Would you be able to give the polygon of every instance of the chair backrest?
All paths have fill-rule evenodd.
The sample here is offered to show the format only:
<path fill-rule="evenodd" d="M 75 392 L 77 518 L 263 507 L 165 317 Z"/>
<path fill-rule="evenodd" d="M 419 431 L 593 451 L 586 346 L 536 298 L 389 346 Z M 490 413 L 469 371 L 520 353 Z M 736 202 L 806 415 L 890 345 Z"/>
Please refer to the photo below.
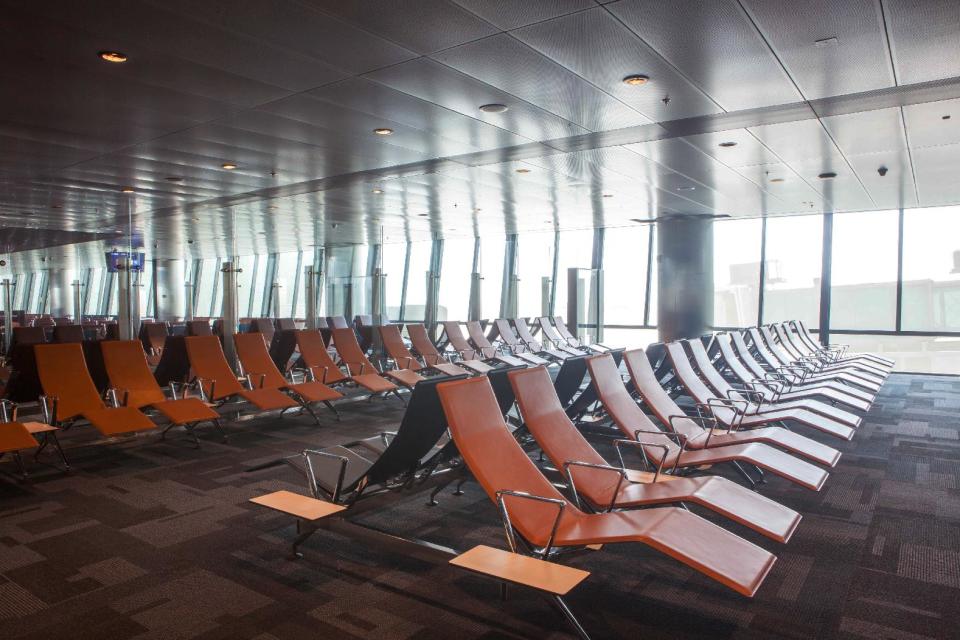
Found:
<path fill-rule="evenodd" d="M 474 347 L 469 344 L 462 331 L 459 322 L 455 321 L 443 321 L 442 324 L 445 333 L 450 344 L 454 350 L 461 353 L 464 359 L 471 360 L 476 358 L 478 354 Z"/>
<path fill-rule="evenodd" d="M 203 380 L 202 387 L 206 395 L 214 400 L 227 398 L 240 392 L 243 388 L 226 359 L 219 339 L 215 336 L 189 336 L 184 339 L 191 368 L 195 376 Z"/>
<path fill-rule="evenodd" d="M 524 423 L 534 438 L 556 468 L 562 470 L 565 462 L 574 461 L 603 465 L 608 464 L 588 442 L 565 413 L 554 390 L 549 374 L 544 366 L 514 371 L 509 376 Z M 611 472 L 580 467 L 571 467 L 577 490 L 595 505 L 605 502 L 609 503 L 612 493 L 618 482 L 617 476 Z"/>
<path fill-rule="evenodd" d="M 286 386 L 287 382 L 271 358 L 265 342 L 266 336 L 260 333 L 255 332 L 251 333 L 234 334 L 234 342 L 239 360 L 245 374 L 249 374 L 253 385 L 257 388 L 265 388 L 276 389 Z"/>
<path fill-rule="evenodd" d="M 590 384 L 578 395 L 566 409 L 566 413 L 574 420 L 583 415 L 598 399 L 597 391 L 595 385 Z M 618 349 L 613 349 L 607 352 L 613 359 L 614 366 L 618 371 L 620 366 L 624 351 L 623 347 Z M 588 373 L 589 371 L 589 362 L 588 364 Z"/>
<path fill-rule="evenodd" d="M 187 335 L 192 336 L 208 336 L 213 335 L 209 320 L 192 320 L 187 322 Z"/>
<path fill-rule="evenodd" d="M 730 334 L 731 341 L 736 351 L 738 358 L 751 373 L 757 378 L 762 378 L 766 373 L 763 367 L 754 357 L 749 348 L 741 332 L 733 330 Z"/>
<path fill-rule="evenodd" d="M 635 431 L 659 431 L 630 395 L 625 386 L 612 356 L 607 353 L 588 357 L 588 365 L 594 387 L 600 400 L 608 414 L 621 431 L 631 440 L 637 440 Z M 645 443 L 667 446 L 671 453 L 676 452 L 679 448 L 668 436 L 649 433 L 640 434 L 639 440 Z M 664 453 L 661 449 L 653 447 L 644 447 L 644 451 L 651 459 L 659 461 Z"/>
<path fill-rule="evenodd" d="M 586 355 L 574 356 L 566 358 L 562 363 L 553 384 L 561 406 L 566 407 L 571 403 L 574 397 L 581 387 L 587 372 Z"/>
<path fill-rule="evenodd" d="M 799 320 L 795 320 L 791 323 L 798 335 L 807 347 L 813 351 L 819 351 L 823 347 L 814 338 L 803 323 Z"/>
<path fill-rule="evenodd" d="M 396 368 L 417 371 L 423 368 L 406 346 L 404 342 L 398 325 L 384 325 L 378 327 L 382 340 L 384 348 L 388 356 L 394 360 Z"/>
<path fill-rule="evenodd" d="M 543 475 L 509 432 L 502 416 L 489 381 L 484 376 L 439 384 L 438 392 L 453 438 L 466 464 L 490 499 L 496 503 L 498 491 L 517 491 L 565 502 L 563 517 L 575 517 L 580 514 Z M 557 506 L 550 504 L 504 496 L 513 526 L 529 542 L 538 546 L 546 544 L 557 515 Z"/>
<path fill-rule="evenodd" d="M 85 340 L 84 329 L 81 325 L 69 324 L 56 325 L 53 330 L 53 341 L 56 343 L 79 343 Z"/>
<path fill-rule="evenodd" d="M 537 321 L 545 338 L 552 342 L 556 345 L 565 344 L 566 340 L 559 333 L 549 317 L 539 317 Z"/>
<path fill-rule="evenodd" d="M 665 345 L 667 356 L 676 375 L 678 380 L 683 386 L 695 402 L 705 404 L 710 400 L 720 397 L 725 397 L 719 395 L 710 389 L 707 385 L 698 375 L 688 359 L 682 343 L 677 341 Z M 714 406 L 710 412 L 721 422 L 728 424 L 736 420 L 733 410 L 724 407 Z"/>
<path fill-rule="evenodd" d="M 46 342 L 46 334 L 43 326 L 34 326 L 30 327 L 13 327 L 13 344 L 42 344 Z"/>
<path fill-rule="evenodd" d="M 470 321 L 466 323 L 469 336 L 474 347 L 479 351 L 483 358 L 492 358 L 496 353 L 496 349 L 487 338 L 479 321 Z"/>
<path fill-rule="evenodd" d="M 268 318 L 253 318 L 250 323 L 247 330 L 250 333 L 261 333 L 268 345 L 272 340 L 275 332 L 275 328 L 272 320 Z"/>
<path fill-rule="evenodd" d="M 362 314 L 360 315 L 356 315 L 354 319 L 354 323 L 358 326 L 369 326 L 373 325 L 373 316 L 366 314 Z"/>
<path fill-rule="evenodd" d="M 352 328 L 336 328 L 331 330 L 333 343 L 342 362 L 346 364 L 351 375 L 372 374 L 379 373 L 363 352 L 359 345 L 355 332 Z"/>
<path fill-rule="evenodd" d="M 690 351 L 699 370 L 701 375 L 706 381 L 720 397 L 730 397 L 732 392 L 736 395 L 736 391 L 717 369 L 711 360 L 707 350 L 700 339 L 693 339 L 684 341 Z"/>
<path fill-rule="evenodd" d="M 769 341 L 769 337 L 775 334 L 776 338 L 779 342 L 780 347 L 789 355 L 796 360 L 805 354 L 797 348 L 781 324 L 777 323 L 767 327 L 763 327 L 764 335 Z"/>
<path fill-rule="evenodd" d="M 529 349 L 536 352 L 542 350 L 543 346 L 532 334 L 524 318 L 516 318 L 513 322 L 514 327 L 519 338 Z"/>
<path fill-rule="evenodd" d="M 111 386 L 115 388 L 120 402 L 126 398 L 126 405 L 137 408 L 165 400 L 164 394 L 150 370 L 142 344 L 139 340 L 126 340 L 124 341 L 105 341 L 100 343 L 104 364 Z"/>
<path fill-rule="evenodd" d="M 269 344 L 269 354 L 278 370 L 282 372 L 289 370 L 294 361 L 292 360 L 297 350 L 297 344 L 295 335 L 296 329 L 278 329 L 275 333 L 272 340 Z"/>
<path fill-rule="evenodd" d="M 447 362 L 431 340 L 427 332 L 425 325 L 419 324 L 407 324 L 407 331 L 415 351 L 425 360 L 428 365 L 435 365 Z"/>
<path fill-rule="evenodd" d="M 103 409 L 105 406 L 89 374 L 81 345 L 74 343 L 52 344 L 37 345 L 33 346 L 39 378 L 45 395 L 57 399 L 57 420 L 68 420 L 81 414 L 86 411 Z"/>
<path fill-rule="evenodd" d="M 554 326 L 563 338 L 569 341 L 575 341 L 577 345 L 579 345 L 579 341 L 569 330 L 562 316 L 553 316 Z"/>
<path fill-rule="evenodd" d="M 168 328 L 166 323 L 162 322 L 145 322 L 141 325 L 140 332 L 140 336 L 145 348 L 152 348 L 158 351 L 162 350 L 165 345 L 165 342 L 168 336 Z"/>
<path fill-rule="evenodd" d="M 754 346 L 754 349 L 761 359 L 770 366 L 775 367 L 781 366 L 789 363 L 783 355 L 778 353 L 774 348 L 767 345 L 764 340 L 759 330 L 755 327 L 751 327 L 747 331 Z"/>
<path fill-rule="evenodd" d="M 348 328 L 349 326 L 344 316 L 333 316 L 326 318 L 327 326 L 332 329 L 337 329 Z"/>
<path fill-rule="evenodd" d="M 190 365 L 183 336 L 170 336 L 166 342 L 159 361 L 153 375 L 160 386 L 165 386 L 172 382 L 187 382 L 190 371 Z"/>
<path fill-rule="evenodd" d="M 369 469 L 366 475 L 368 482 L 372 484 L 382 483 L 399 474 L 415 470 L 447 430 L 447 424 L 436 387 L 440 383 L 464 379 L 464 375 L 460 376 L 421 380 L 411 391 L 405 412 L 395 435 L 388 446 Z"/>
<path fill-rule="evenodd" d="M 673 416 L 685 416 L 684 412 L 659 382 L 652 365 L 644 350 L 636 349 L 625 352 L 624 359 L 635 389 L 645 404 L 665 427 L 689 438 L 695 437 L 703 432 L 702 427 L 692 420 L 684 418 L 677 418 Z"/>
<path fill-rule="evenodd" d="M 320 331 L 306 329 L 294 331 L 299 352 L 305 366 L 313 371 L 317 380 L 322 380 L 328 383 L 335 383 L 346 378 L 329 354 Z"/>
<path fill-rule="evenodd" d="M 507 319 L 495 319 L 494 325 L 498 334 L 503 342 L 510 346 L 520 346 L 521 344 L 520 340 Z M 471 338 L 474 338 L 474 332 L 471 330 Z M 470 323 L 468 323 L 468 329 L 471 327 Z"/>
<path fill-rule="evenodd" d="M 275 322 L 276 330 L 293 330 L 297 328 L 295 318 L 278 318 Z"/>

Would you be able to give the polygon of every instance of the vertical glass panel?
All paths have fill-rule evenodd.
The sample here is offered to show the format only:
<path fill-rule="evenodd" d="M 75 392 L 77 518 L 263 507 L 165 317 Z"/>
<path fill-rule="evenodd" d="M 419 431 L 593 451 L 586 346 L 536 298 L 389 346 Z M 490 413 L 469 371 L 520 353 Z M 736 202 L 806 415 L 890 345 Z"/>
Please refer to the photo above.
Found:
<path fill-rule="evenodd" d="M 404 320 L 423 321 L 426 303 L 426 285 L 431 255 L 432 241 L 419 241 L 410 244 L 410 260 L 407 287 L 406 306 L 404 310 Z"/>
<path fill-rule="evenodd" d="M 610 228 L 605 229 L 604 238 L 603 266 L 604 272 L 604 324 L 621 324 L 644 325 L 644 305 L 647 271 L 650 225 L 639 225 L 630 227 Z M 558 305 L 555 313 L 566 316 L 566 308 Z M 605 330 L 604 340 L 609 341 L 608 335 L 611 330 Z M 620 342 L 610 342 L 615 345 L 621 346 Z"/>
<path fill-rule="evenodd" d="M 747 327 L 756 325 L 758 317 L 762 231 L 762 219 L 753 219 L 720 221 L 713 224 L 714 244 L 714 325 L 720 327 Z"/>
<path fill-rule="evenodd" d="M 654 236 L 653 240 L 654 254 L 653 258 L 650 263 L 651 265 L 651 272 L 649 276 L 650 290 L 648 307 L 649 307 L 648 325 L 657 326 L 658 322 L 658 282 L 659 262 L 657 256 L 657 246 L 656 227 L 651 224 L 650 233 Z"/>
<path fill-rule="evenodd" d="M 24 308 L 24 292 L 27 286 L 27 281 L 28 279 L 26 274 L 21 273 L 14 275 L 10 281 L 15 283 L 14 293 L 12 302 L 14 310 L 20 310 Z"/>
<path fill-rule="evenodd" d="M 153 303 L 153 278 L 154 264 L 152 259 L 146 259 L 142 271 L 137 274 L 137 293 L 139 296 L 139 308 L 141 317 L 152 317 L 154 312 Z"/>
<path fill-rule="evenodd" d="M 960 331 L 960 206 L 905 210 L 904 217 L 902 329 L 926 331 Z"/>
<path fill-rule="evenodd" d="M 196 316 L 203 317 L 214 315 L 219 312 L 211 312 L 213 295 L 214 283 L 220 274 L 217 268 L 217 262 L 215 258 L 206 258 L 201 261 L 198 282 L 194 283 L 195 289 L 196 304 L 194 312 Z"/>
<path fill-rule="evenodd" d="M 306 302 L 305 279 L 306 277 L 305 268 L 310 265 L 313 258 L 313 253 L 312 249 L 308 249 L 301 252 L 302 256 L 299 261 L 299 277 L 297 290 L 295 298 L 296 302 L 293 312 L 293 317 L 303 319 L 306 317 Z"/>
<path fill-rule="evenodd" d="M 474 238 L 452 238 L 444 240 L 443 256 L 439 287 L 437 320 L 466 320 L 469 308 L 469 297 L 473 264 Z"/>
<path fill-rule="evenodd" d="M 819 314 L 823 215 L 770 218 L 767 222 L 767 234 L 764 305 L 763 319 L 765 323 L 787 320 L 801 320 L 811 329 L 819 327 Z"/>
<path fill-rule="evenodd" d="M 506 240 L 503 234 L 481 236 L 478 270 L 482 277 L 481 286 L 481 317 L 488 319 L 499 317 L 503 288 L 503 279 L 505 244 Z"/>
<path fill-rule="evenodd" d="M 562 231 L 559 235 L 559 247 L 555 301 L 551 315 L 558 315 L 567 316 L 568 281 L 568 268 L 591 269 L 594 229 Z M 591 313 L 595 314 L 595 309 Z"/>
<path fill-rule="evenodd" d="M 256 255 L 238 257 L 236 261 L 236 265 L 241 271 L 237 273 L 238 293 L 238 314 L 240 318 L 246 318 L 250 317 L 250 300 L 255 268 Z"/>
<path fill-rule="evenodd" d="M 894 330 L 896 325 L 896 288 L 898 253 L 899 217 L 898 210 L 834 214 L 831 271 L 830 325 L 832 329 L 865 329 Z"/>
<path fill-rule="evenodd" d="M 519 278 L 518 289 L 518 315 L 522 317 L 538 317 L 548 312 L 550 287 L 553 271 L 553 265 L 555 234 L 551 232 L 527 232 L 519 235 L 518 240 L 517 274 Z"/>
<path fill-rule="evenodd" d="M 99 315 L 98 303 L 100 299 L 101 291 L 104 285 L 104 277 L 107 269 L 99 268 L 91 269 L 86 291 L 83 292 L 85 303 L 83 311 L 84 315 Z"/>
<path fill-rule="evenodd" d="M 389 318 L 396 319 L 400 317 L 400 308 L 403 284 L 404 267 L 407 243 L 391 243 L 382 245 L 382 271 L 385 277 L 385 312 Z"/>
<path fill-rule="evenodd" d="M 249 314 L 252 317 L 261 317 L 263 314 L 265 296 L 269 293 L 271 283 L 267 281 L 269 255 L 257 255 L 254 272 L 254 279 L 252 283 L 252 295 Z"/>
<path fill-rule="evenodd" d="M 283 318 L 290 317 L 293 312 L 293 301 L 297 278 L 298 251 L 281 253 L 276 256 L 277 264 L 275 281 L 279 286 L 277 295 L 279 299 L 279 308 L 273 311 L 274 316 Z"/>

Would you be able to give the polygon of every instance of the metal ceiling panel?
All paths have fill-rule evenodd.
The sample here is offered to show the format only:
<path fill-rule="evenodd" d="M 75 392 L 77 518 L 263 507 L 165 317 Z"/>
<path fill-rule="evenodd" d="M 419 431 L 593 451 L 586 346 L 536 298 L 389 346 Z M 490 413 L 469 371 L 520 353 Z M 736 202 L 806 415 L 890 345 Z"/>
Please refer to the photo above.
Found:
<path fill-rule="evenodd" d="M 725 110 L 738 110 L 799 101 L 801 96 L 775 57 L 735 0 L 619 0 L 605 6 L 618 18 Z"/>
<path fill-rule="evenodd" d="M 503 30 L 509 30 L 550 19 L 596 6 L 592 0 L 538 0 L 534 2 L 511 0 L 452 0 L 459 5 L 479 16 L 488 22 Z"/>
<path fill-rule="evenodd" d="M 917 187 L 921 206 L 932 206 L 954 204 L 958 203 L 957 192 L 957 167 L 960 167 L 960 144 L 953 144 L 933 147 L 926 147 L 912 150 L 912 155 L 916 176 Z"/>
<path fill-rule="evenodd" d="M 306 3 L 420 54 L 428 54 L 497 33 L 499 29 L 460 7 L 445 0 L 305 0 Z"/>
<path fill-rule="evenodd" d="M 876 209 L 892 209 L 918 206 L 916 188 L 909 154 L 904 150 L 846 156 L 868 192 Z M 887 170 L 885 176 L 880 176 L 878 169 L 882 166 Z"/>
<path fill-rule="evenodd" d="M 960 76 L 960 4 L 955 0 L 883 0 L 883 4 L 898 82 L 902 84 L 910 84 L 951 77 Z"/>
<path fill-rule="evenodd" d="M 769 164 L 778 162 L 779 158 L 746 129 L 736 129 L 727 131 L 716 132 L 684 137 L 683 140 L 699 149 L 725 165 L 732 168 L 761 164 Z M 720 146 L 721 144 L 730 145 L 732 142 L 733 146 Z"/>
<path fill-rule="evenodd" d="M 823 158 L 823 168 L 804 178 L 815 178 L 822 171 L 840 171 L 840 167 L 829 164 L 836 161 L 839 151 L 818 120 L 803 120 L 799 121 L 750 127 L 749 131 L 758 138 L 761 142 L 781 159 L 789 163 L 795 161 L 807 161 Z"/>
<path fill-rule="evenodd" d="M 894 82 L 879 3 L 874 0 L 740 0 L 806 98 L 813 99 L 872 90 L 892 86 Z"/>
<path fill-rule="evenodd" d="M 392 88 L 446 108 L 500 127 L 531 140 L 545 140 L 586 133 L 586 129 L 482 81 L 427 58 L 422 58 L 369 74 L 367 77 Z M 479 110 L 480 105 L 498 103 L 509 106 L 509 110 L 504 113 L 487 113 Z"/>
<path fill-rule="evenodd" d="M 860 113 L 822 118 L 822 122 L 844 155 L 870 154 L 888 151 L 898 151 L 905 150 L 907 146 L 899 107 Z"/>
<path fill-rule="evenodd" d="M 562 66 L 508 35 L 501 34 L 435 54 L 433 58 L 460 71 L 591 131 L 620 128 L 648 123 L 648 119 L 636 111 Z"/>
<path fill-rule="evenodd" d="M 577 13 L 516 30 L 511 35 L 584 78 L 597 87 L 646 116 L 649 121 L 669 120 L 719 112 L 721 108 L 687 80 L 633 33 L 603 8 L 597 7 L 591 10 Z M 648 75 L 653 81 L 641 86 L 630 86 L 621 82 L 624 77 L 638 73 Z"/>
<path fill-rule="evenodd" d="M 960 99 L 905 106 L 903 111 L 910 147 L 927 147 L 952 144 L 960 144 Z"/>

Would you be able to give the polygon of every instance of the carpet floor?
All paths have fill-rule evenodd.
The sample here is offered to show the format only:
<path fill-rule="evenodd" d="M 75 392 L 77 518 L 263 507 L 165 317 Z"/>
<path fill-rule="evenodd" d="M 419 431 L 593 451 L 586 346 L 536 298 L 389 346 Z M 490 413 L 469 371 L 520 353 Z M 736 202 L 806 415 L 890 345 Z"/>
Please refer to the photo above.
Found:
<path fill-rule="evenodd" d="M 140 639 L 257 639 L 339 638 L 430 639 L 569 638 L 572 633 L 558 612 L 534 592 L 514 589 L 506 602 L 499 600 L 498 584 L 369 536 L 350 536 L 340 528 L 318 532 L 303 548 L 304 558 L 292 561 L 288 546 L 297 533 L 291 519 L 248 503 L 250 497 L 281 488 L 304 492 L 302 479 L 285 465 L 247 473 L 249 467 L 302 449 L 345 442 L 397 427 L 402 410 L 396 399 L 345 406 L 341 423 L 322 415 L 321 427 L 302 417 L 268 417 L 229 424 L 227 444 L 208 431 L 199 450 L 173 431 L 165 442 L 153 435 L 107 444 L 92 443 L 90 433 L 66 433 L 63 440 L 75 471 L 69 475 L 41 465 L 31 465 L 32 483 L 20 484 L 0 478 L 0 634 L 3 638 Z M 567 597 L 568 604 L 594 638 L 893 638 L 911 640 L 960 637 L 960 378 L 892 375 L 852 442 L 842 442 L 805 429 L 801 432 L 840 449 L 844 455 L 819 494 L 773 477 L 760 492 L 804 514 L 791 542 L 781 546 L 729 521 L 722 525 L 778 555 L 778 562 L 754 599 L 746 599 L 653 550 L 638 544 L 615 545 L 569 557 L 569 563 L 593 574 Z M 395 495 L 351 518 L 358 524 L 462 550 L 480 543 L 504 546 L 497 511 L 475 483 L 467 482 L 462 496 L 445 489 L 437 507 L 426 507 L 426 489 Z M 4 458 L 0 470 L 13 471 L 12 463 Z M 597 448 L 610 450 L 601 437 Z"/>

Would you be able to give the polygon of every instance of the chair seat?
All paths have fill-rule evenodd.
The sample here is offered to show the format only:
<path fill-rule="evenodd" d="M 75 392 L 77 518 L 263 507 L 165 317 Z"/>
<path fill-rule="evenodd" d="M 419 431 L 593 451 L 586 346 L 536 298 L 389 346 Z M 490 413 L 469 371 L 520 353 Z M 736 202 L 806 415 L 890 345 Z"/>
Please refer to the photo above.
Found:
<path fill-rule="evenodd" d="M 737 444 L 741 444 L 753 442 L 761 442 L 777 446 L 821 464 L 832 467 L 839 461 L 841 455 L 840 451 L 797 433 L 778 427 L 761 427 L 756 429 L 736 431 L 728 433 L 715 433 L 709 440 L 707 448 L 712 449 Z M 704 448 L 709 433 L 705 432 L 687 441 L 687 449 L 694 450 Z"/>
<path fill-rule="evenodd" d="M 384 374 L 407 388 L 412 388 L 419 382 L 424 379 L 421 375 L 409 369 L 399 369 L 395 370 L 390 370 L 385 372 Z"/>
<path fill-rule="evenodd" d="M 816 466 L 763 443 L 748 443 L 721 447 L 691 451 L 684 451 L 680 457 L 680 465 L 685 467 L 715 464 L 732 461 L 746 461 L 774 474 L 785 478 L 810 490 L 819 491 L 829 476 L 828 472 Z M 674 456 L 670 456 L 664 466 L 668 468 L 674 463 Z"/>
<path fill-rule="evenodd" d="M 33 448 L 40 445 L 27 428 L 21 422 L 5 422 L 0 424 L 0 453 L 10 452 Z"/>
<path fill-rule="evenodd" d="M 180 425 L 219 419 L 220 415 L 199 398 L 191 397 L 174 400 L 165 400 L 160 402 L 152 403 L 151 406 L 157 410 L 173 423 Z"/>
<path fill-rule="evenodd" d="M 495 367 L 487 364 L 480 360 L 474 359 L 467 359 L 458 363 L 458 365 L 469 369 L 478 374 L 485 374 L 495 369 Z"/>
<path fill-rule="evenodd" d="M 111 436 L 148 430 L 156 428 L 156 424 L 140 411 L 132 407 L 117 407 L 115 408 L 91 409 L 81 413 L 82 417 L 86 419 L 99 431 L 106 436 Z"/>
<path fill-rule="evenodd" d="M 470 373 L 465 369 L 455 364 L 447 363 L 439 363 L 432 366 L 432 368 L 441 373 L 451 376 L 461 375 Z"/>
<path fill-rule="evenodd" d="M 313 381 L 289 385 L 287 388 L 295 393 L 308 402 L 314 402 L 331 401 L 343 397 L 342 394 L 321 382 Z"/>
<path fill-rule="evenodd" d="M 395 384 L 379 375 L 375 374 L 362 374 L 353 376 L 352 380 L 372 393 L 378 393 L 392 391 L 397 389 Z"/>
<path fill-rule="evenodd" d="M 248 390 L 244 389 L 236 394 L 262 410 L 270 410 L 290 408 L 294 408 L 300 406 L 293 398 L 276 389 L 262 389 Z"/>

